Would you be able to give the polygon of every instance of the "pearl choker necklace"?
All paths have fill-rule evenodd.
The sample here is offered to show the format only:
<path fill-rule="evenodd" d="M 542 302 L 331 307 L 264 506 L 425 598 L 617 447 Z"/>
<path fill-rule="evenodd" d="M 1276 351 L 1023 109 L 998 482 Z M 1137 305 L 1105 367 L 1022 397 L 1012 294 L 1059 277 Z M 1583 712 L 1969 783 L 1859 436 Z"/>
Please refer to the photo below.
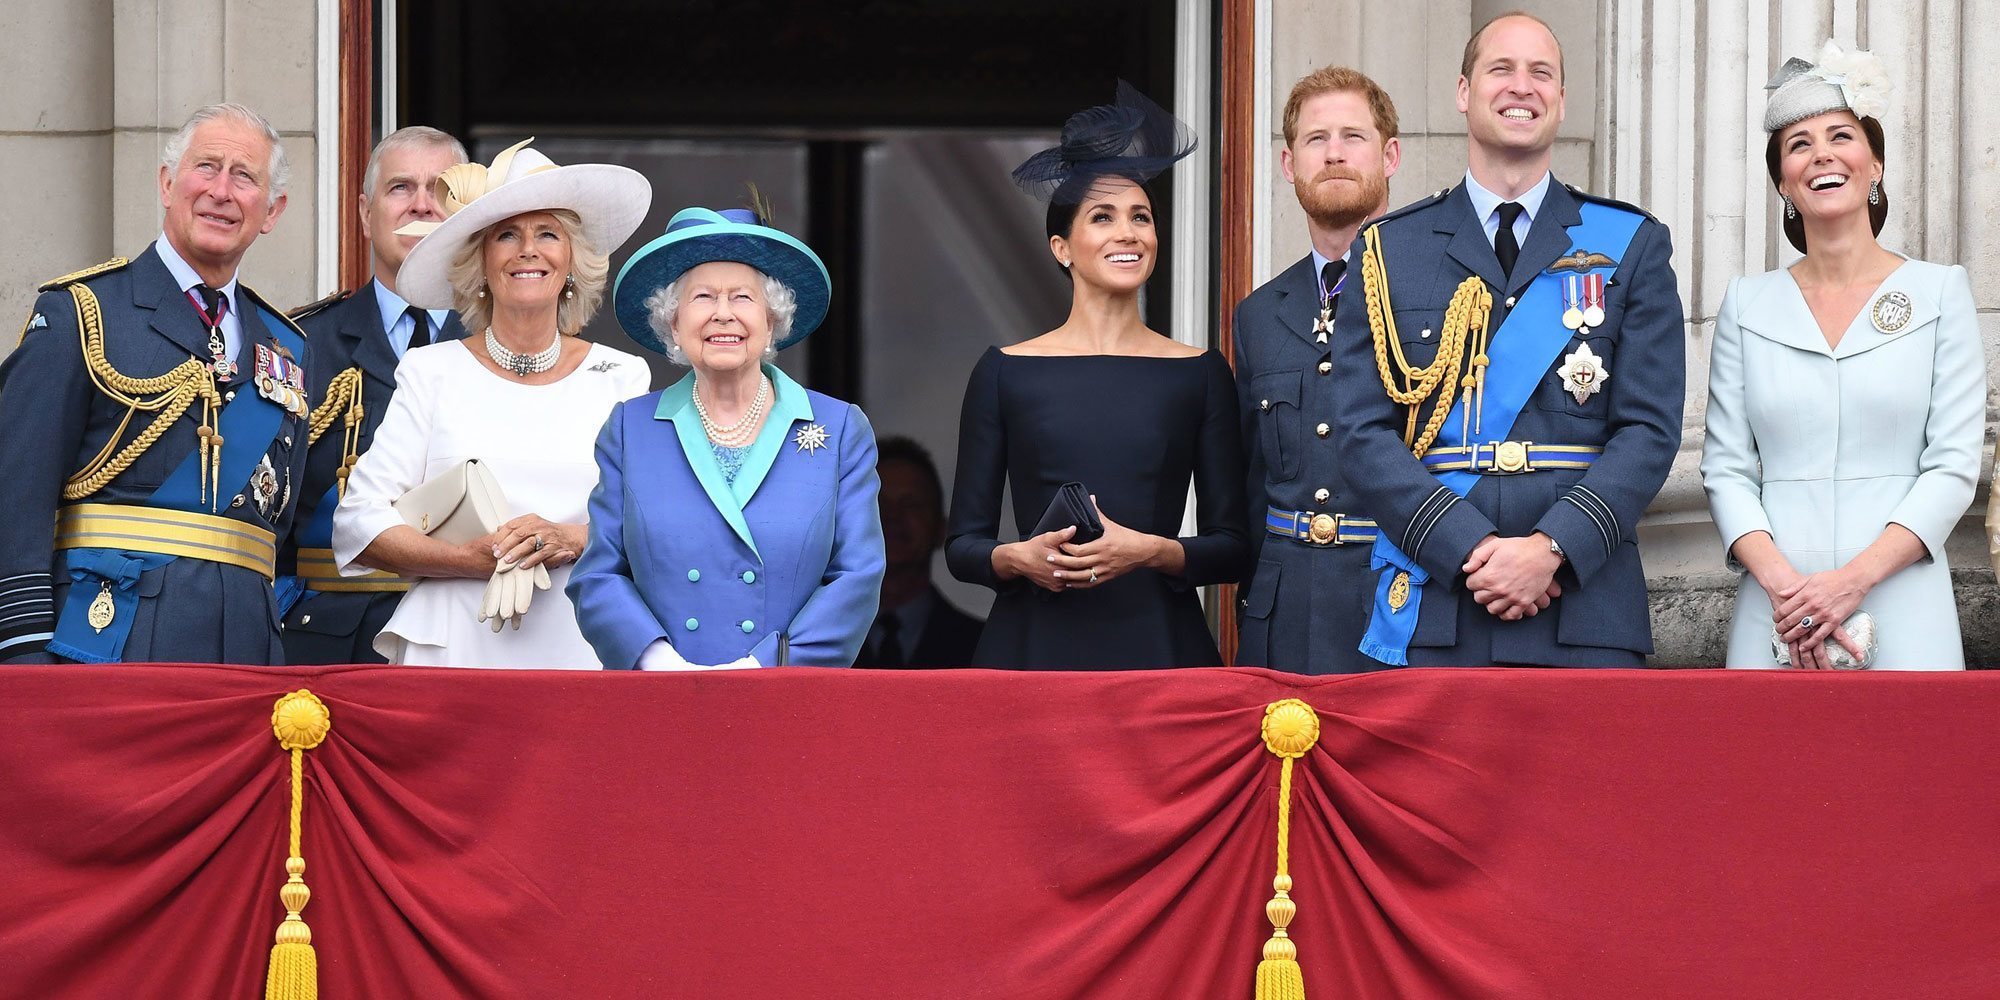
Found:
<path fill-rule="evenodd" d="M 759 428 L 759 421 L 768 404 L 772 387 L 770 380 L 760 373 L 758 389 L 750 405 L 738 421 L 727 427 L 718 426 L 710 416 L 701 396 L 699 381 L 693 386 L 692 401 L 705 433 L 713 443 L 727 447 L 745 447 L 754 441 Z"/>
<path fill-rule="evenodd" d="M 560 358 L 562 345 L 559 331 L 548 348 L 533 354 L 513 352 L 501 344 L 490 326 L 485 331 L 485 348 L 490 358 L 501 368 L 518 377 L 525 377 L 546 372 L 552 369 Z"/>

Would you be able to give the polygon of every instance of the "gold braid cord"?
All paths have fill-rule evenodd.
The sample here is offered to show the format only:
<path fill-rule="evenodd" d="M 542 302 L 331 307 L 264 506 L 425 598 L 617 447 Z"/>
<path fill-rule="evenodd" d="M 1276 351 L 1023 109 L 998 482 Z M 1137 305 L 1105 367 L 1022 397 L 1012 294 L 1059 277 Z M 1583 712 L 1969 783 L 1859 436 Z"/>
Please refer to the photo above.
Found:
<path fill-rule="evenodd" d="M 67 286 L 77 307 L 82 354 L 92 382 L 102 394 L 126 408 L 126 414 L 98 454 L 67 481 L 61 494 L 65 500 L 80 500 L 93 494 L 130 468 L 197 400 L 202 403 L 198 434 L 201 452 L 202 500 L 210 501 L 209 481 L 218 478 L 223 437 L 215 430 L 215 417 L 222 400 L 210 370 L 194 356 L 162 375 L 139 379 L 121 373 L 109 362 L 104 349 L 104 334 L 100 304 L 88 287 L 80 283 Z M 149 425 L 120 451 L 117 445 L 139 412 L 158 413 Z"/>
<path fill-rule="evenodd" d="M 1385 267 L 1381 255 L 1379 225 L 1365 231 L 1362 264 L 1363 289 L 1379 377 L 1391 401 L 1408 408 L 1404 439 L 1414 455 L 1421 457 L 1435 441 L 1450 410 L 1454 388 L 1461 391 L 1470 412 L 1476 399 L 1483 404 L 1483 399 L 1492 296 L 1483 279 L 1470 275 L 1455 291 L 1447 307 L 1435 358 L 1421 369 L 1410 364 L 1403 353 L 1394 318 Z M 1419 429 L 1421 409 L 1436 396 L 1430 415 Z M 1470 340 L 1472 372 L 1461 375 L 1468 360 L 1466 348 Z"/>
<path fill-rule="evenodd" d="M 309 420 L 309 445 L 316 445 L 336 419 L 344 416 L 342 461 L 337 473 L 338 496 L 344 497 L 345 484 L 359 454 L 359 442 L 364 416 L 363 397 L 363 372 L 357 367 L 350 367 L 336 375 L 331 381 L 322 404 L 311 412 Z"/>
<path fill-rule="evenodd" d="M 320 745 L 331 728 L 329 708 L 308 690 L 302 689 L 282 696 L 274 706 L 271 722 L 277 740 L 290 757 L 289 853 L 285 865 L 287 879 L 279 894 L 287 915 L 276 932 L 267 975 L 266 1000 L 317 1000 L 317 962 L 310 929 L 300 915 L 312 895 L 303 878 L 305 862 L 302 856 L 303 781 L 303 753 Z"/>
<path fill-rule="evenodd" d="M 1304 1000 L 1303 974 L 1297 959 L 1297 949 L 1287 931 L 1298 910 L 1289 894 L 1293 885 L 1289 872 L 1289 832 L 1294 761 L 1315 747 L 1320 731 L 1319 719 L 1313 709 L 1300 699 L 1285 699 L 1268 705 L 1261 724 L 1261 737 L 1268 751 L 1282 759 L 1278 810 L 1275 893 L 1265 908 L 1274 931 L 1263 947 L 1263 957 L 1256 970 L 1255 1000 Z"/>

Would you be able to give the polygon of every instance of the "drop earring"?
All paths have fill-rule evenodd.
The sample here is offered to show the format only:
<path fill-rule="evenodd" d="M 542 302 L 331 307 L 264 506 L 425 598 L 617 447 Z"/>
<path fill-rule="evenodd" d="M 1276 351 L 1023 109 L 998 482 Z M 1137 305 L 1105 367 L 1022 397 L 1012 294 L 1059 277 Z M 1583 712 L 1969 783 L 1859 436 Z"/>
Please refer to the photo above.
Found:
<path fill-rule="evenodd" d="M 1880 187 L 1879 180 L 1871 181 L 1871 184 L 1868 199 L 1869 204 L 1879 206 L 1881 203 Z"/>
<path fill-rule="evenodd" d="M 1795 206 L 1790 197 L 1782 197 L 1785 218 L 1789 220 L 1798 218 Z"/>
<path fill-rule="evenodd" d="M 566 277 L 564 296 L 565 300 L 573 300 L 575 296 L 574 283 L 573 276 Z"/>
<path fill-rule="evenodd" d="M 482 299 L 487 298 L 487 293 L 486 286 L 482 285 L 477 292 L 477 298 Z"/>

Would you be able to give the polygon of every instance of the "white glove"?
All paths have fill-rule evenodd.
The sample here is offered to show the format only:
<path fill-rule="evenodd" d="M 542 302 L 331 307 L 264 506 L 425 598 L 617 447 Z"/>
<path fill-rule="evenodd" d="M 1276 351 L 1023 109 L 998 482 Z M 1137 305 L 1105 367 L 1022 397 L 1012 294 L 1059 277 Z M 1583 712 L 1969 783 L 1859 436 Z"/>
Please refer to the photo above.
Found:
<path fill-rule="evenodd" d="M 552 582 L 545 567 L 539 564 L 530 569 L 514 567 L 498 569 L 489 580 L 482 599 L 479 621 L 490 622 L 492 631 L 499 632 L 507 621 L 511 620 L 515 629 L 519 629 L 522 618 L 531 606 L 535 589 L 546 590 L 551 588 Z"/>
<path fill-rule="evenodd" d="M 637 662 L 637 669 L 644 671 L 679 671 L 720 669 L 753 669 L 762 666 L 753 657 L 748 655 L 727 663 L 712 665 L 695 664 L 687 661 L 666 639 L 656 639 L 643 650 Z"/>

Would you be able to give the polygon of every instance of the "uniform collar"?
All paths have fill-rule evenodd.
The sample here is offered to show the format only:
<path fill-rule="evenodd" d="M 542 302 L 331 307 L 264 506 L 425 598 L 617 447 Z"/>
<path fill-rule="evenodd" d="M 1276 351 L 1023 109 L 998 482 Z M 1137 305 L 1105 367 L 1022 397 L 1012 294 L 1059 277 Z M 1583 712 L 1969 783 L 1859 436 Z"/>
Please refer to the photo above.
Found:
<path fill-rule="evenodd" d="M 385 333 L 392 332 L 411 304 L 386 286 L 378 279 L 371 279 L 370 284 L 373 286 Z M 441 330 L 450 313 L 449 309 L 429 309 L 425 311 L 431 319 L 435 329 Z"/>
<path fill-rule="evenodd" d="M 1465 179 L 1466 192 L 1471 201 L 1475 217 L 1484 226 L 1489 219 L 1494 219 L 1498 206 L 1507 200 L 1483 187 L 1468 170 Z M 1522 206 L 1530 227 L 1539 213 L 1552 181 L 1552 172 L 1545 171 L 1540 180 L 1526 192 L 1514 201 Z"/>
<path fill-rule="evenodd" d="M 192 266 L 177 252 L 163 231 L 153 245 L 180 289 L 184 293 L 205 282 Z M 237 277 L 233 272 L 230 279 L 218 289 L 229 302 L 227 315 L 237 315 L 240 311 L 240 305 L 236 294 L 238 283 Z"/>

